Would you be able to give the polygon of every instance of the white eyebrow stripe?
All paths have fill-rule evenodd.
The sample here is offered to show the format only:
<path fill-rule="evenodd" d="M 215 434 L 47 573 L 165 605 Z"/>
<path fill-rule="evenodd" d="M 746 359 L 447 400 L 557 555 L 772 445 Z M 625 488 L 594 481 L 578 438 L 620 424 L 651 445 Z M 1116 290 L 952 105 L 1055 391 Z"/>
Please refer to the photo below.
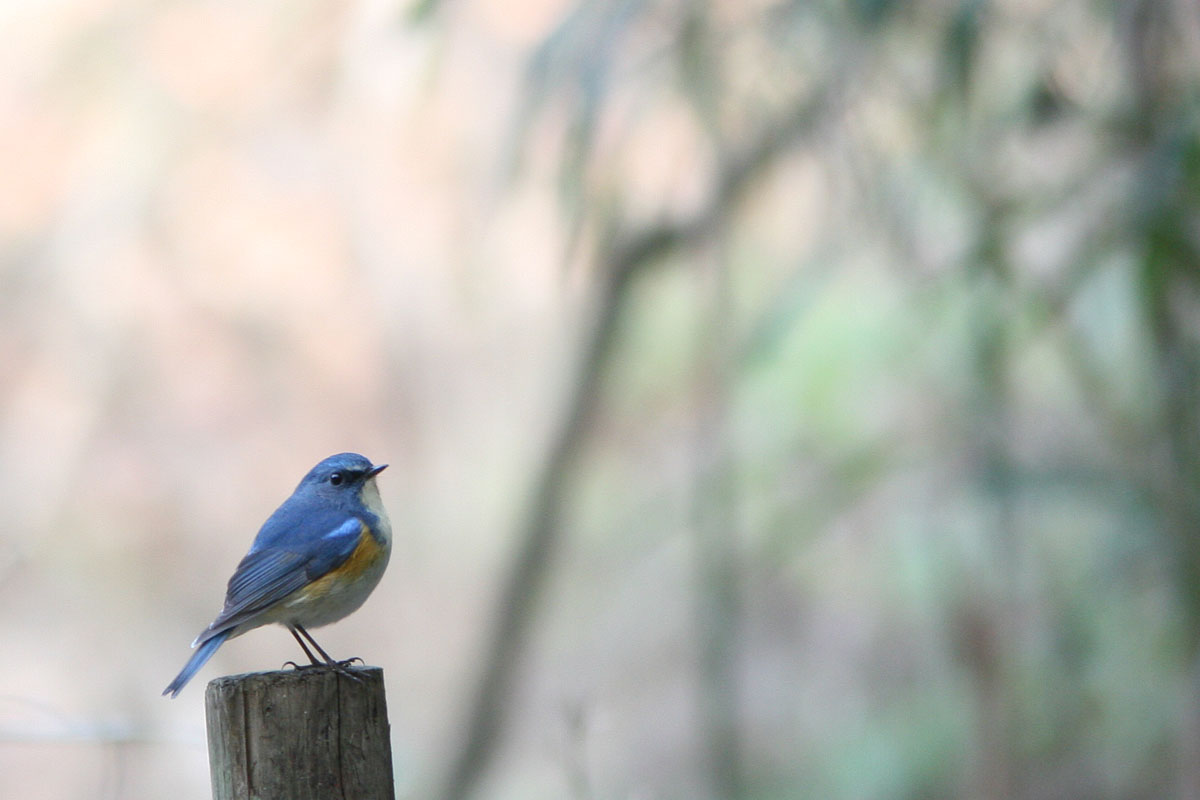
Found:
<path fill-rule="evenodd" d="M 342 538 L 353 535 L 358 535 L 361 531 L 361 523 L 357 518 L 351 517 L 338 527 L 325 534 L 322 539 L 335 539 Z"/>

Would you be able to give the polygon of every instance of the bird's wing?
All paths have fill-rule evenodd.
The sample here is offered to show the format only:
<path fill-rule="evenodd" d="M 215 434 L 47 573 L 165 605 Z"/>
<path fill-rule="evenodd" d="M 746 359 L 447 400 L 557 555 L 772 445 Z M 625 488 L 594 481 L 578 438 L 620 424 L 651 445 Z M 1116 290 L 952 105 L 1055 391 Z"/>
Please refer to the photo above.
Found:
<path fill-rule="evenodd" d="M 352 554 L 365 530 L 365 524 L 358 518 L 339 515 L 341 523 L 334 526 L 314 525 L 315 520 L 306 520 L 294 540 L 259 549 L 252 549 L 240 563 L 229 581 L 223 610 L 197 639 L 193 646 L 200 644 L 219 633 L 236 627 L 343 563 Z"/>

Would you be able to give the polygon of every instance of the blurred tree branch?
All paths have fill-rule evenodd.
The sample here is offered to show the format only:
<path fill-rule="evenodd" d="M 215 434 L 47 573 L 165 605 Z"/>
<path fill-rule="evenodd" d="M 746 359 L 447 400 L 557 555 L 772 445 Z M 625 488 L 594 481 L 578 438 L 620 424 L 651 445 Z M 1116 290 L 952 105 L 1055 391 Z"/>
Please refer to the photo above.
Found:
<path fill-rule="evenodd" d="M 581 448 L 597 412 L 603 380 L 634 279 L 676 252 L 699 245 L 724 226 L 753 182 L 767 171 L 820 117 L 827 103 L 827 92 L 818 92 L 795 103 L 789 113 L 762 128 L 757 136 L 723 163 L 708 201 L 692 216 L 613 234 L 596 258 L 600 268 L 593 323 L 583 343 L 563 415 L 542 462 L 517 531 L 513 561 L 500 592 L 475 691 L 462 726 L 462 740 L 438 797 L 449 800 L 467 797 L 485 771 L 499 741 L 516 670 L 555 547 L 562 536 L 561 521 L 569 487 Z"/>

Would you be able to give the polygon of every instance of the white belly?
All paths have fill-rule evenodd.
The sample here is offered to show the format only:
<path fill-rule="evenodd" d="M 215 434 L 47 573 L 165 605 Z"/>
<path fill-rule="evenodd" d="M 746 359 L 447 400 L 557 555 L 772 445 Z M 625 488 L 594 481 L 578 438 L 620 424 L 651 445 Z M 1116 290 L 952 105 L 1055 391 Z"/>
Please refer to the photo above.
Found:
<path fill-rule="evenodd" d="M 386 568 L 390 555 L 390 541 L 384 547 L 383 555 L 376 560 L 352 581 L 338 581 L 331 584 L 328 592 L 318 598 L 299 598 L 292 604 L 285 607 L 282 621 L 300 625 L 306 628 L 314 628 L 333 623 L 355 611 L 361 606 L 378 584 Z"/>

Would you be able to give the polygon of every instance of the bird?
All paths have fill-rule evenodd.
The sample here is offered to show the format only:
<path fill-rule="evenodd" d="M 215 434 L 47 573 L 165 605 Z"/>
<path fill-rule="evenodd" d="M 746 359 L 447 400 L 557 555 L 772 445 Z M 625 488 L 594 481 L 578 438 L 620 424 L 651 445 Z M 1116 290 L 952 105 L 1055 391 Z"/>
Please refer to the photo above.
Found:
<path fill-rule="evenodd" d="M 341 453 L 324 458 L 305 475 L 293 492 L 264 523 L 228 583 L 223 609 L 191 644 L 195 652 L 162 694 L 174 698 L 226 640 L 273 622 L 286 626 L 313 665 L 335 669 L 354 677 L 347 666 L 356 659 L 335 662 L 306 630 L 336 622 L 359 608 L 378 584 L 388 563 L 391 546 L 391 526 L 374 479 L 387 465 L 376 465 L 358 453 Z M 314 648 L 323 660 L 319 662 L 304 640 Z"/>

